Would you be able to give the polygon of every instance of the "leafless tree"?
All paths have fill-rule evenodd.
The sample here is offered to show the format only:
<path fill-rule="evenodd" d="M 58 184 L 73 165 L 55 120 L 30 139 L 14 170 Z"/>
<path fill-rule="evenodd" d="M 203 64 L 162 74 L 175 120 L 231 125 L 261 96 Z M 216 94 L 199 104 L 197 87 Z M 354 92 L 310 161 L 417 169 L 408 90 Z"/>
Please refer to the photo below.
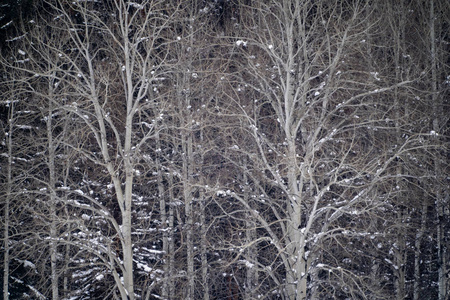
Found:
<path fill-rule="evenodd" d="M 369 219 L 383 203 L 377 200 L 387 196 L 385 192 L 377 192 L 381 186 L 391 181 L 390 169 L 396 157 L 417 146 L 418 137 L 407 139 L 393 153 L 387 153 L 380 142 L 390 130 L 381 130 L 385 113 L 372 108 L 380 104 L 378 99 L 411 84 L 412 80 L 399 80 L 392 84 L 375 70 L 367 70 L 357 59 L 363 60 L 366 54 L 362 47 L 371 25 L 363 16 L 370 16 L 370 8 L 357 1 L 349 2 L 328 2 L 264 1 L 247 5 L 241 1 L 240 31 L 235 35 L 230 31 L 229 43 L 240 72 L 231 73 L 229 77 L 232 86 L 225 99 L 234 103 L 233 109 L 224 113 L 236 116 L 245 127 L 252 140 L 249 144 L 238 144 L 237 151 L 251 160 L 241 171 L 247 173 L 252 182 L 263 182 L 257 193 L 272 214 L 264 215 L 246 200 L 242 193 L 232 192 L 231 197 L 238 199 L 264 229 L 279 258 L 285 277 L 279 277 L 280 271 L 275 272 L 267 267 L 265 271 L 279 283 L 280 293 L 287 299 L 301 299 L 346 293 L 356 296 L 366 294 L 362 278 L 342 264 L 330 264 L 333 256 L 338 257 L 343 250 L 327 251 L 330 247 L 342 245 L 341 241 L 355 239 L 364 234 L 364 225 L 354 221 L 354 217 Z M 342 291 L 331 291 L 329 284 L 338 281 Z M 319 280 L 325 271 L 327 280 Z"/>

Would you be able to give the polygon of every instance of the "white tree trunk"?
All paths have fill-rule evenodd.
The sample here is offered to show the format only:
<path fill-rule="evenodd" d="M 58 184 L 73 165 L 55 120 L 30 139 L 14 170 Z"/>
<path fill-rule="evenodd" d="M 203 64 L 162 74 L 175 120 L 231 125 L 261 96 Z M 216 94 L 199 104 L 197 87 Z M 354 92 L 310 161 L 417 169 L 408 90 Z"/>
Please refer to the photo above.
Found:
<path fill-rule="evenodd" d="M 174 225 L 174 203 L 175 199 L 174 194 L 172 188 L 170 188 L 169 193 L 169 201 L 171 201 L 169 208 L 169 215 L 168 219 L 169 223 L 169 237 L 168 235 L 169 240 L 168 249 L 169 253 L 168 258 L 168 266 L 169 266 L 168 270 L 170 275 L 168 279 L 168 286 L 169 294 L 168 292 L 169 299 L 174 299 L 175 287 L 173 277 L 175 273 L 175 243 L 174 244 L 175 239 L 174 232 L 175 228 Z M 173 179 L 172 174 L 168 174 L 168 181 L 169 187 L 173 187 Z"/>
<path fill-rule="evenodd" d="M 185 207 L 185 216 L 186 238 L 187 264 L 187 279 L 188 283 L 187 285 L 186 300 L 190 300 L 194 299 L 195 284 L 194 261 L 194 252 L 193 229 L 193 213 L 192 209 L 193 203 L 193 198 L 191 182 L 191 178 L 192 174 L 191 169 L 194 164 L 192 142 L 192 134 L 189 132 L 182 137 L 183 159 L 183 184 Z"/>
<path fill-rule="evenodd" d="M 13 165 L 12 156 L 13 137 L 14 115 L 14 102 L 11 101 L 8 116 L 8 121 L 7 150 L 8 160 L 7 165 L 6 194 L 4 208 L 4 250 L 3 273 L 3 300 L 9 300 L 9 288 L 10 256 L 9 236 L 10 224 L 10 206 L 12 187 L 12 163 Z"/>
<path fill-rule="evenodd" d="M 257 274 L 256 270 L 257 266 L 257 252 L 256 248 L 251 243 L 256 240 L 256 236 L 255 223 L 251 221 L 252 217 L 249 213 L 246 222 L 246 243 L 248 245 L 245 258 L 248 263 L 246 271 L 245 299 L 256 299 L 257 291 L 256 289 L 257 285 Z"/>
<path fill-rule="evenodd" d="M 287 296 L 290 299 L 302 300 L 306 298 L 307 292 L 307 262 L 305 259 L 305 237 L 302 235 L 307 231 L 301 231 L 302 218 L 301 213 L 301 203 L 302 201 L 298 187 L 297 178 L 297 168 L 298 170 L 296 154 L 295 139 L 290 136 L 288 138 L 288 159 L 289 163 L 288 176 L 288 183 L 290 195 L 288 206 L 289 221 L 287 224 L 287 228 L 289 238 L 287 247 L 288 259 L 293 262 L 291 270 L 287 270 L 287 278 L 286 282 L 287 286 Z"/>
<path fill-rule="evenodd" d="M 54 112 L 53 107 L 53 89 L 54 83 L 50 79 L 49 84 L 49 103 L 46 128 L 47 129 L 48 155 L 49 183 L 48 181 L 50 196 L 49 201 L 51 222 L 50 227 L 50 249 L 51 271 L 52 300 L 59 300 L 59 278 L 57 260 L 58 253 L 57 252 L 57 245 L 58 235 L 56 227 L 57 226 L 56 222 L 57 218 L 56 213 L 56 202 L 57 200 L 55 191 L 56 187 L 55 160 L 56 153 L 55 152 L 55 143 L 53 135 L 53 124 L 52 120 Z"/>
<path fill-rule="evenodd" d="M 203 295 L 203 300 L 210 300 L 208 269 L 209 270 L 208 262 L 207 257 L 208 250 L 207 245 L 208 244 L 207 229 L 205 213 L 205 196 L 203 190 L 200 193 L 200 207 L 201 239 L 201 254 L 200 252 L 201 260 L 202 277 Z"/>

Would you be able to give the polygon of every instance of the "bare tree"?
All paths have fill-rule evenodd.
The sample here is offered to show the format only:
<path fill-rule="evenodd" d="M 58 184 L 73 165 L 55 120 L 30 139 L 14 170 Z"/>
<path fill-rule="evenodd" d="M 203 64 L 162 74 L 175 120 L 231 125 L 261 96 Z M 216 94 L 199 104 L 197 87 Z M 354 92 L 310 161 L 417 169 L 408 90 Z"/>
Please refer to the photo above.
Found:
<path fill-rule="evenodd" d="M 120 210 L 120 221 L 116 222 L 102 204 L 82 192 L 78 195 L 93 206 L 99 214 L 108 219 L 119 241 L 121 257 L 113 257 L 111 251 L 106 258 L 100 253 L 113 276 L 122 299 L 134 299 L 133 243 L 132 236 L 133 184 L 141 146 L 154 136 L 153 124 L 139 125 L 140 113 L 151 107 L 157 99 L 149 99 L 149 90 L 160 75 L 159 67 L 166 61 L 162 49 L 166 38 L 162 34 L 171 17 L 166 15 L 161 1 L 146 1 L 140 4 L 115 1 L 109 4 L 52 2 L 47 4 L 56 20 L 45 23 L 52 35 L 45 38 L 46 52 L 39 47 L 45 41 L 39 40 L 39 36 L 30 37 L 34 50 L 32 61 L 35 66 L 49 65 L 47 69 L 28 69 L 29 74 L 47 78 L 51 88 L 58 85 L 65 87 L 59 94 L 51 93 L 46 95 L 52 107 L 62 108 L 83 121 L 85 126 L 85 137 L 95 144 L 80 143 L 72 146 L 77 150 L 80 156 L 103 168 L 109 176 L 115 192 L 116 203 Z M 54 273 L 55 285 L 53 291 L 54 299 L 58 295 L 56 275 Z M 53 126 L 49 118 L 47 132 L 51 133 Z M 65 45 L 60 45 L 60 36 L 67 41 Z M 54 174 L 50 171 L 50 181 L 55 182 Z M 79 209 L 84 206 L 73 202 Z M 52 257 L 56 255 L 54 245 Z M 49 160 L 50 166 L 54 162 Z"/>
<path fill-rule="evenodd" d="M 390 181 L 389 169 L 397 156 L 416 146 L 417 139 L 405 140 L 393 154 L 386 153 L 379 142 L 383 135 L 371 132 L 380 128 L 383 112 L 372 109 L 379 104 L 377 98 L 401 88 L 412 81 L 398 81 L 393 85 L 380 79 L 377 72 L 365 69 L 355 58 L 364 58 L 363 41 L 367 36 L 366 28 L 372 25 L 361 16 L 371 15 L 360 2 L 328 2 L 264 1 L 249 5 L 241 4 L 242 14 L 240 19 L 243 30 L 229 38 L 234 60 L 240 62 L 239 73 L 230 74 L 232 89 L 227 96 L 228 101 L 236 101 L 234 107 L 228 114 L 238 116 L 253 141 L 247 145 L 239 144 L 240 153 L 249 157 L 252 171 L 241 168 L 241 172 L 246 172 L 253 182 L 264 182 L 257 192 L 272 213 L 265 215 L 247 202 L 243 194 L 235 192 L 232 196 L 240 201 L 265 231 L 280 260 L 281 271 L 264 270 L 279 284 L 280 292 L 286 299 L 300 299 L 343 294 L 363 295 L 366 288 L 360 276 L 344 265 L 331 263 L 333 255 L 338 259 L 340 251 L 329 252 L 325 250 L 340 244 L 341 239 L 348 240 L 364 234 L 364 225 L 354 221 L 352 215 L 369 219 L 382 203 L 376 200 L 385 197 L 377 192 L 378 187 Z M 338 281 L 342 290 L 333 293 L 329 283 Z M 327 280 L 318 280 L 325 271 Z M 248 90 L 255 90 L 255 95 L 249 96 Z M 284 279 L 279 276 L 285 271 Z"/>

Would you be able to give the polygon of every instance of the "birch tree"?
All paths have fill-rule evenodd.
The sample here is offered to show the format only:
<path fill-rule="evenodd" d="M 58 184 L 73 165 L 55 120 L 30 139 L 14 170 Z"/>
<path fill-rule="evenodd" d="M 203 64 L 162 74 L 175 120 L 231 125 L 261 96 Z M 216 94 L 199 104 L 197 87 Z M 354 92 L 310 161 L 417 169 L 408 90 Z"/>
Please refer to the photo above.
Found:
<path fill-rule="evenodd" d="M 388 172 L 396 156 L 412 147 L 417 140 L 407 140 L 392 154 L 386 153 L 378 142 L 382 135 L 375 133 L 375 140 L 370 138 L 371 132 L 379 128 L 383 114 L 372 108 L 380 104 L 375 99 L 411 82 L 401 81 L 391 85 L 380 80 L 376 71 L 368 71 L 358 63 L 356 57 L 363 58 L 362 42 L 367 36 L 366 29 L 370 26 L 361 16 L 367 15 L 367 8 L 357 1 L 344 3 L 284 1 L 280 2 L 264 1 L 249 5 L 241 4 L 243 12 L 239 20 L 245 29 L 231 39 L 235 61 L 242 61 L 237 78 L 232 76 L 235 90 L 228 95 L 230 100 L 238 99 L 235 105 L 253 143 L 240 151 L 250 157 L 253 171 L 240 169 L 253 177 L 253 182 L 262 181 L 273 190 L 259 188 L 259 193 L 273 214 L 265 217 L 246 202 L 243 195 L 233 194 L 264 229 L 280 260 L 279 267 L 285 271 L 276 273 L 266 270 L 279 285 L 279 292 L 285 299 L 304 299 L 308 297 L 340 297 L 344 295 L 363 295 L 366 288 L 361 278 L 343 265 L 330 263 L 338 251 L 329 252 L 324 249 L 341 244 L 339 239 L 348 240 L 357 239 L 365 234 L 363 225 L 355 221 L 354 217 L 369 219 L 381 204 L 376 199 L 385 197 L 376 192 L 378 186 L 390 181 Z M 256 90 L 257 97 L 249 99 L 245 90 Z M 338 282 L 339 288 L 328 286 L 332 282 Z M 319 280 L 325 271 L 327 280 Z M 361 78 L 373 78 L 372 83 Z"/>
<path fill-rule="evenodd" d="M 99 150 L 99 156 L 91 155 L 92 148 L 83 152 L 88 159 L 104 167 L 109 175 L 115 191 L 116 202 L 120 209 L 120 226 L 113 223 L 122 253 L 123 265 L 118 265 L 121 274 L 115 273 L 115 266 L 110 267 L 122 299 L 135 299 L 134 283 L 132 226 L 133 187 L 135 172 L 135 164 L 139 162 L 138 154 L 142 145 L 154 135 L 153 125 L 143 126 L 136 126 L 141 112 L 156 100 L 149 98 L 148 92 L 152 82 L 159 76 L 157 66 L 164 62 L 164 56 L 158 56 L 155 44 L 169 18 L 163 12 L 159 2 L 154 1 L 138 4 L 115 1 L 106 9 L 114 18 L 102 17 L 95 4 L 85 3 L 74 4 L 59 10 L 63 16 L 62 21 L 72 42 L 79 52 L 80 64 L 72 65 L 77 71 L 78 82 L 77 89 L 84 98 L 83 107 L 70 105 L 67 108 L 77 113 L 85 122 Z M 94 44 L 94 39 L 99 38 L 98 34 L 102 35 L 105 44 Z M 101 58 L 106 60 L 107 70 L 99 67 Z M 81 18 L 82 23 L 70 15 L 70 10 L 75 11 L 75 16 Z M 117 105 L 115 110 L 110 105 Z M 118 93 L 112 95 L 108 92 Z"/>
<path fill-rule="evenodd" d="M 135 299 L 132 228 L 133 194 L 134 180 L 140 149 L 154 135 L 153 124 L 139 121 L 142 112 L 151 108 L 156 99 L 149 99 L 149 90 L 160 75 L 160 67 L 164 62 L 164 53 L 159 51 L 166 40 L 161 34 L 170 18 L 163 10 L 162 2 L 148 1 L 139 4 L 119 1 L 106 4 L 83 2 L 72 3 L 62 2 L 48 2 L 47 6 L 55 20 L 45 17 L 49 31 L 55 33 L 53 37 L 63 36 L 68 44 L 63 45 L 51 37 L 45 42 L 49 50 L 44 52 L 38 46 L 44 41 L 38 40 L 30 45 L 35 45 L 33 61 L 36 65 L 49 64 L 49 69 L 41 71 L 30 68 L 29 74 L 48 78 L 50 83 L 66 87 L 63 94 L 56 95 L 51 104 L 67 111 L 78 117 L 85 124 L 85 136 L 92 144 L 81 143 L 75 146 L 80 156 L 96 165 L 101 166 L 108 175 L 115 193 L 116 203 L 120 210 L 120 216 L 118 221 L 112 218 L 112 214 L 98 201 L 78 189 L 71 191 L 84 199 L 88 206 L 72 203 L 82 209 L 95 208 L 95 212 L 107 219 L 119 241 L 120 257 L 114 257 L 112 251 L 103 251 L 98 252 L 114 278 L 116 287 L 122 299 Z M 58 293 L 55 286 L 54 297 Z"/>

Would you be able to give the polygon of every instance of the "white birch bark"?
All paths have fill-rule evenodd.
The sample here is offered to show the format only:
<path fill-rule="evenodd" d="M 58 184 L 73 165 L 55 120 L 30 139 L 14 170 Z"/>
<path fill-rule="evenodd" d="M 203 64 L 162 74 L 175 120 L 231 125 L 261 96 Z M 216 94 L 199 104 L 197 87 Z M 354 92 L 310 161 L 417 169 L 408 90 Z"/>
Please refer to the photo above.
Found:
<path fill-rule="evenodd" d="M 169 294 L 168 292 L 169 299 L 174 299 L 175 295 L 175 285 L 173 277 L 175 273 L 175 237 L 174 230 L 175 232 L 174 214 L 174 210 L 175 200 L 174 193 L 172 188 L 170 188 L 169 193 L 169 213 L 168 220 L 169 232 L 168 239 L 169 237 L 168 249 L 169 253 L 168 260 L 168 270 L 170 275 L 168 279 L 168 286 Z M 172 174 L 168 174 L 168 183 L 170 187 L 173 187 L 173 179 Z"/>
<path fill-rule="evenodd" d="M 59 300 L 59 282 L 57 250 L 58 245 L 57 241 L 58 241 L 56 207 L 57 198 L 56 197 L 56 183 L 55 164 L 56 152 L 55 150 L 56 146 L 53 134 L 53 116 L 54 112 L 53 105 L 54 107 L 53 90 L 54 84 L 53 80 L 49 80 L 48 85 L 49 98 L 48 105 L 48 109 L 46 127 L 48 155 L 48 161 L 47 165 L 49 172 L 49 180 L 48 185 L 50 194 L 49 197 L 50 217 L 51 221 L 50 226 L 50 254 L 51 276 L 52 300 Z"/>
<path fill-rule="evenodd" d="M 192 168 L 194 161 L 193 157 L 192 136 L 190 132 L 188 132 L 182 135 L 183 163 L 183 191 L 184 195 L 185 217 L 186 242 L 187 264 L 187 290 L 185 298 L 186 300 L 190 300 L 194 299 L 195 284 L 194 261 L 194 252 L 193 229 L 193 213 L 192 209 L 193 205 L 193 198 L 191 181 L 192 173 L 191 167 Z"/>
<path fill-rule="evenodd" d="M 206 213 L 205 209 L 206 203 L 205 204 L 206 199 L 203 191 L 200 191 L 200 220 L 201 226 L 200 230 L 201 240 L 200 251 L 202 278 L 203 296 L 203 300 L 210 300 L 209 277 L 209 268 L 207 256 L 208 252 L 208 247 L 207 249 L 208 242 L 207 229 L 206 218 L 205 213 Z"/>
<path fill-rule="evenodd" d="M 12 167 L 13 163 L 12 156 L 13 141 L 14 129 L 13 131 L 15 117 L 14 106 L 14 101 L 11 101 L 8 113 L 8 120 L 7 127 L 5 131 L 7 134 L 6 142 L 7 150 L 7 158 L 8 156 L 7 164 L 6 193 L 5 197 L 4 210 L 3 219 L 4 217 L 4 236 L 3 241 L 4 245 L 3 274 L 3 280 L 2 284 L 3 288 L 3 300 L 9 300 L 9 288 L 10 266 L 10 240 L 9 236 L 10 224 L 10 205 L 12 189 Z"/>
<path fill-rule="evenodd" d="M 209 268 L 207 255 L 208 253 L 208 227 L 206 223 L 206 198 L 204 189 L 199 189 L 199 202 L 200 224 L 200 239 L 201 243 L 200 248 L 201 272 L 202 276 L 203 300 L 210 300 L 209 272 Z M 200 167 L 197 167 L 196 173 L 197 172 L 201 174 L 201 167 L 204 163 L 204 157 L 203 152 L 200 155 Z M 203 134 L 203 130 L 201 127 L 200 132 L 200 144 L 202 147 L 204 143 Z M 201 176 L 199 184 L 201 186 L 205 185 L 203 176 L 202 178 Z M 203 89 L 202 92 L 203 95 Z"/>

